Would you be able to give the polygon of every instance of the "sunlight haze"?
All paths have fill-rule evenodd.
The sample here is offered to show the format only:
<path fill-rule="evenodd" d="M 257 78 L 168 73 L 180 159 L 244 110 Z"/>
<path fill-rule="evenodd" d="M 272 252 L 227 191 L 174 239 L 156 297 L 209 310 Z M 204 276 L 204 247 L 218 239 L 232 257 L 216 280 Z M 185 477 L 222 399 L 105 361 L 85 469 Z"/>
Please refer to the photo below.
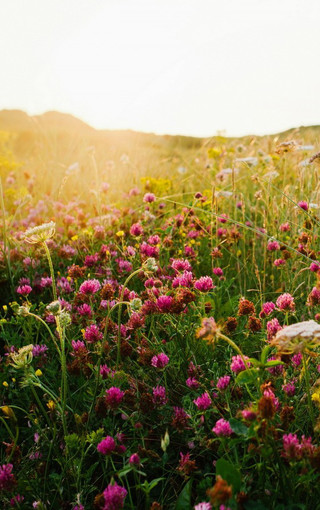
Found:
<path fill-rule="evenodd" d="M 2 0 L 0 5 L 1 27 L 1 54 L 0 109 L 21 109 L 32 115 L 52 110 L 71 113 L 96 128 L 115 129 L 130 129 L 147 132 L 209 136 L 222 129 L 229 135 L 266 134 L 301 125 L 320 124 L 319 65 L 320 32 L 318 28 L 320 9 L 318 0 L 295 1 L 291 0 L 224 0 L 135 0 L 67 0 Z"/>

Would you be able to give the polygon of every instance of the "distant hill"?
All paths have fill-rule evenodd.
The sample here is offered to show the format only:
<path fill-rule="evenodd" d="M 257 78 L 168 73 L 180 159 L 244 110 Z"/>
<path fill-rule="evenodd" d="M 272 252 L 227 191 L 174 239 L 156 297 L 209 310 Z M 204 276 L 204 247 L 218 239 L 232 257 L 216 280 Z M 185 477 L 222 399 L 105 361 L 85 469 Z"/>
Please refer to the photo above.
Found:
<path fill-rule="evenodd" d="M 98 130 L 74 116 L 70 114 L 53 111 L 49 111 L 39 115 L 30 116 L 25 112 L 21 110 L 9 110 L 5 109 L 0 111 L 0 130 L 18 133 L 29 131 L 34 132 L 62 132 L 70 134 L 83 136 L 106 135 L 111 138 L 121 135 L 130 138 L 131 140 L 143 137 L 150 142 L 151 140 L 160 142 L 161 138 L 166 144 L 171 140 L 177 142 L 186 142 L 191 145 L 197 146 L 215 137 L 215 135 L 209 138 L 204 138 L 181 135 L 156 135 L 152 133 L 142 133 L 131 130 L 112 130 L 106 129 L 102 130 Z M 311 133 L 316 136 L 320 136 L 320 125 L 302 126 L 289 129 L 285 131 L 265 136 L 277 136 L 284 138 L 295 135 L 299 136 L 310 135 Z M 263 137 L 253 134 L 237 138 L 238 140 L 253 137 L 257 138 Z"/>
<path fill-rule="evenodd" d="M 0 110 L 0 130 L 7 131 L 12 131 L 16 132 L 27 131 L 54 130 L 72 132 L 80 132 L 84 134 L 94 133 L 95 129 L 79 119 L 71 115 L 54 111 L 50 111 L 40 115 L 30 116 L 23 111 L 19 110 Z"/>

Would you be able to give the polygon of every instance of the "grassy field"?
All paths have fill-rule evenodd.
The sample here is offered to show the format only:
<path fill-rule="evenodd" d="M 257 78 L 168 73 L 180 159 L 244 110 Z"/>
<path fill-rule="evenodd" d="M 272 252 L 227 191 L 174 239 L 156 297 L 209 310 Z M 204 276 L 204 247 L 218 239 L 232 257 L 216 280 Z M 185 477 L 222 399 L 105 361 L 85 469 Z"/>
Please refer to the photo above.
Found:
<path fill-rule="evenodd" d="M 126 132 L 98 131 L 70 116 L 53 112 L 32 118 L 22 112 L 2 111 L 0 117 L 1 235 L 0 271 L 1 405 L 0 508 L 88 510 L 148 509 L 157 510 L 211 510 L 318 509 L 320 497 L 320 373 L 319 349 L 320 340 L 319 161 L 319 127 L 304 127 L 271 136 L 234 139 L 217 136 L 207 139 Z"/>

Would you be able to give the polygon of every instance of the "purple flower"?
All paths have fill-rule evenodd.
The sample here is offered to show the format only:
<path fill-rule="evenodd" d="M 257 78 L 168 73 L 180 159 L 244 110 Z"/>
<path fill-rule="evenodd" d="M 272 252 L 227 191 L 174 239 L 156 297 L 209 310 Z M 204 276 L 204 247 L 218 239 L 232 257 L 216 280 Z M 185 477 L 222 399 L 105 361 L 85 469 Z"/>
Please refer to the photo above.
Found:
<path fill-rule="evenodd" d="M 212 505 L 208 502 L 200 502 L 200 503 L 194 506 L 194 510 L 212 510 Z"/>
<path fill-rule="evenodd" d="M 191 271 L 192 268 L 191 265 L 188 260 L 184 259 L 175 259 L 171 261 L 171 266 L 176 272 Z"/>
<path fill-rule="evenodd" d="M 88 343 L 94 343 L 100 340 L 102 340 L 103 336 L 102 331 L 101 333 L 97 325 L 93 324 L 92 324 L 85 329 L 84 337 Z"/>
<path fill-rule="evenodd" d="M 216 435 L 220 437 L 223 436 L 230 436 L 233 432 L 229 423 L 229 422 L 223 419 L 221 419 L 217 421 L 215 426 L 212 430 Z"/>
<path fill-rule="evenodd" d="M 284 293 L 277 298 L 276 303 L 277 306 L 279 310 L 284 311 L 293 311 L 295 310 L 295 306 L 294 299 L 292 295 L 288 293 Z"/>
<path fill-rule="evenodd" d="M 199 387 L 200 383 L 198 381 L 195 377 L 190 377 L 186 380 L 186 384 L 189 388 L 193 389 L 197 389 Z"/>
<path fill-rule="evenodd" d="M 121 403 L 124 396 L 124 392 L 117 387 L 112 387 L 107 390 L 106 391 L 106 399 L 107 405 L 113 409 L 117 408 L 120 404 Z"/>
<path fill-rule="evenodd" d="M 260 315 L 261 318 L 263 318 L 271 314 L 275 308 L 275 304 L 272 302 L 266 302 L 262 304 L 262 309 L 259 315 Z"/>
<path fill-rule="evenodd" d="M 288 383 L 282 386 L 283 391 L 289 396 L 293 396 L 295 393 L 295 386 L 293 382 L 288 382 Z"/>
<path fill-rule="evenodd" d="M 135 453 L 131 455 L 129 459 L 129 464 L 138 466 L 139 464 L 140 466 L 140 458 L 138 454 L 136 453 Z"/>
<path fill-rule="evenodd" d="M 218 379 L 217 384 L 217 388 L 221 391 L 227 388 L 230 382 L 231 377 L 227 375 Z"/>
<path fill-rule="evenodd" d="M 23 286 L 18 286 L 18 288 L 16 290 L 17 293 L 21 295 L 25 296 L 29 295 L 32 291 L 32 287 L 29 285 L 21 285 Z"/>
<path fill-rule="evenodd" d="M 307 202 L 305 201 L 299 201 L 298 204 L 299 207 L 304 210 L 307 211 L 309 207 Z"/>
<path fill-rule="evenodd" d="M 46 352 L 48 349 L 48 347 L 47 346 L 43 344 L 44 345 L 34 345 L 32 351 L 33 357 L 46 357 Z"/>
<path fill-rule="evenodd" d="M 12 473 L 13 465 L 9 463 L 10 464 L 3 464 L 0 468 L 0 490 L 8 490 L 8 491 L 12 489 L 16 482 L 14 475 Z"/>
<path fill-rule="evenodd" d="M 104 497 L 104 505 L 102 510 L 119 510 L 123 508 L 125 498 L 127 494 L 127 490 L 119 485 L 115 482 L 114 485 L 110 484 L 106 488 L 103 493 Z"/>
<path fill-rule="evenodd" d="M 248 368 L 252 364 L 248 361 L 247 360 L 250 359 L 246 356 L 242 356 L 238 355 L 232 357 L 232 362 L 230 367 L 233 372 L 237 374 L 242 371 L 246 370 L 246 368 L 243 358 L 246 360 L 247 364 Z"/>
<path fill-rule="evenodd" d="M 275 336 L 278 331 L 282 329 L 282 327 L 279 322 L 277 318 L 275 318 L 267 322 L 267 336 L 268 340 L 270 340 Z"/>
<path fill-rule="evenodd" d="M 171 296 L 170 296 L 163 295 L 158 298 L 157 299 L 156 304 L 160 312 L 165 313 L 166 313 L 170 312 L 172 305 L 173 301 L 173 297 Z"/>
<path fill-rule="evenodd" d="M 130 234 L 134 236 L 140 236 L 144 233 L 142 225 L 138 223 L 135 223 L 131 226 L 130 230 Z"/>
<path fill-rule="evenodd" d="M 203 394 L 193 401 L 199 410 L 205 410 L 209 408 L 211 406 L 212 402 L 212 401 L 208 393 L 206 392 L 203 393 Z"/>
<path fill-rule="evenodd" d="M 155 196 L 153 193 L 146 193 L 143 198 L 143 201 L 146 203 L 150 203 L 154 202 L 156 197 Z"/>
<path fill-rule="evenodd" d="M 96 279 L 91 279 L 84 281 L 81 285 L 78 291 L 82 294 L 88 295 L 93 294 L 99 291 L 101 287 L 100 282 Z"/>
<path fill-rule="evenodd" d="M 169 361 L 169 357 L 164 353 L 160 353 L 160 354 L 153 356 L 151 361 L 151 365 L 154 367 L 159 368 L 163 368 L 167 365 Z"/>
<path fill-rule="evenodd" d="M 195 281 L 194 286 L 195 288 L 201 292 L 207 292 L 213 289 L 214 288 L 212 278 L 208 276 L 204 276 Z"/>
<path fill-rule="evenodd" d="M 109 455 L 115 450 L 116 444 L 114 439 L 110 436 L 106 436 L 106 438 L 101 441 L 97 446 L 97 450 L 102 454 L 105 455 Z"/>
<path fill-rule="evenodd" d="M 153 388 L 153 401 L 155 405 L 159 405 L 161 406 L 166 404 L 167 402 L 166 391 L 165 387 L 161 386 L 157 386 Z"/>

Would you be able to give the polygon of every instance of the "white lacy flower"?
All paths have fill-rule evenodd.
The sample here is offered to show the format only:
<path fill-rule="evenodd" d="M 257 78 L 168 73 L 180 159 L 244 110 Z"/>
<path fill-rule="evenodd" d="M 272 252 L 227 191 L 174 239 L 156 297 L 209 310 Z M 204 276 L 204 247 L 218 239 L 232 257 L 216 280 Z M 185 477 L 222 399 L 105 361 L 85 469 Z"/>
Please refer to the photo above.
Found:
<path fill-rule="evenodd" d="M 23 237 L 25 241 L 31 244 L 41 243 L 53 237 L 55 233 L 55 229 L 56 225 L 52 220 L 51 222 L 27 229 Z"/>
<path fill-rule="evenodd" d="M 282 330 L 278 331 L 271 343 L 277 347 L 278 351 L 289 354 L 292 353 L 303 352 L 305 349 L 315 347 L 320 345 L 320 324 L 313 320 L 296 323 L 285 327 Z"/>

